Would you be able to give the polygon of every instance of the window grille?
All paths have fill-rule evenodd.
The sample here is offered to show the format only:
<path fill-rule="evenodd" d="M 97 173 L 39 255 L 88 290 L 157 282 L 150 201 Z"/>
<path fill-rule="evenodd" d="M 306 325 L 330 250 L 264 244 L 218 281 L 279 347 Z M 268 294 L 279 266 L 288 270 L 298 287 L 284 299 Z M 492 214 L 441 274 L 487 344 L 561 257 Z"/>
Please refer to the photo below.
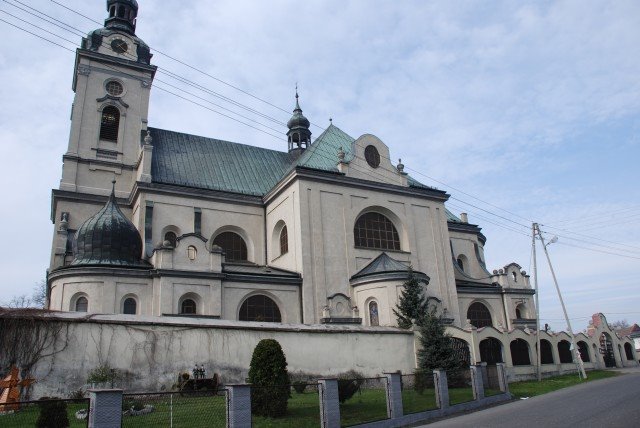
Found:
<path fill-rule="evenodd" d="M 223 249 L 225 253 L 225 261 L 247 261 L 247 248 L 245 243 L 241 236 L 233 232 L 223 232 L 214 239 L 213 245 L 217 245 Z"/>
<path fill-rule="evenodd" d="M 166 233 L 165 232 L 164 241 L 168 241 L 170 246 L 174 248 L 176 247 L 177 243 L 177 237 L 175 233 L 170 231 Z"/>
<path fill-rule="evenodd" d="M 281 322 L 281 314 L 277 305 L 272 299 L 264 295 L 254 295 L 245 300 L 240 309 L 239 320 L 244 321 Z"/>
<path fill-rule="evenodd" d="M 135 299 L 133 298 L 128 298 L 124 300 L 123 309 L 123 313 L 126 314 L 134 314 L 134 316 L 137 312 L 137 303 Z"/>
<path fill-rule="evenodd" d="M 285 254 L 288 252 L 288 233 L 286 225 L 282 228 L 282 229 L 280 233 L 280 239 L 279 237 L 280 243 L 280 255 Z"/>
<path fill-rule="evenodd" d="M 387 250 L 400 250 L 400 244 L 399 235 L 394 225 L 388 218 L 381 214 L 375 212 L 371 212 L 365 214 L 358 218 L 354 228 L 354 236 L 355 246 L 360 247 Z"/>
<path fill-rule="evenodd" d="M 88 300 L 86 297 L 82 296 L 77 299 L 75 305 L 75 311 L 78 312 L 88 312 Z"/>
<path fill-rule="evenodd" d="M 472 325 L 478 328 L 492 326 L 491 314 L 490 313 L 486 306 L 478 302 L 474 302 L 469 308 L 467 314 L 467 319 L 469 319 Z"/>
<path fill-rule="evenodd" d="M 197 313 L 197 309 L 195 301 L 192 299 L 185 299 L 181 304 L 181 308 L 180 313 L 183 314 L 195 314 Z"/>

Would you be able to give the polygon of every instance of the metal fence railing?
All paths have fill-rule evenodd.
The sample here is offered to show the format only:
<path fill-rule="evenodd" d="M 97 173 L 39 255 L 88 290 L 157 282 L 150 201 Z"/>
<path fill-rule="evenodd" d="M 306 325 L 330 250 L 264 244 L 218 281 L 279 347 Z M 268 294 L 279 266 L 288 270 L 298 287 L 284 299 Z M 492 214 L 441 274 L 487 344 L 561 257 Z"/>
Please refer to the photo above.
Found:
<path fill-rule="evenodd" d="M 183 392 L 137 393 L 123 394 L 122 408 L 123 412 L 122 421 L 122 428 L 135 427 L 166 427 L 181 428 L 218 427 L 223 428 L 227 426 L 226 415 L 226 389 Z"/>
<path fill-rule="evenodd" d="M 2 405 L 0 416 L 0 427 L 7 428 L 17 428 L 41 426 L 63 426 L 73 428 L 86 428 L 88 424 L 89 404 L 89 399 L 42 399 L 44 400 L 26 401 Z M 52 425 L 45 425 L 42 423 L 47 423 Z"/>
<path fill-rule="evenodd" d="M 252 415 L 252 427 L 257 428 L 288 427 L 313 428 L 320 426 L 320 413 L 319 390 L 317 383 L 299 382 L 282 387 L 263 387 L 252 385 L 251 390 L 253 402 L 282 414 L 275 417 L 264 416 L 264 409 L 258 409 L 253 404 Z M 280 397 L 280 401 L 286 398 L 286 406 L 274 402 L 274 397 Z"/>
<path fill-rule="evenodd" d="M 428 372 L 426 373 L 419 373 L 404 375 L 401 376 L 403 413 L 407 414 L 437 409 L 436 398 L 433 373 Z"/>
<path fill-rule="evenodd" d="M 340 401 L 340 408 L 341 426 L 350 426 L 359 424 L 387 419 L 388 418 L 387 405 L 387 379 L 383 377 L 376 378 L 366 378 L 338 379 L 338 385 Z"/>
<path fill-rule="evenodd" d="M 449 404 L 452 405 L 466 402 L 474 400 L 473 391 L 471 381 L 471 376 L 469 368 L 463 368 L 458 370 L 453 370 L 447 371 L 447 378 L 449 397 Z"/>
<path fill-rule="evenodd" d="M 484 392 L 485 396 L 489 396 L 496 395 L 502 393 L 500 389 L 499 378 L 497 366 L 493 365 L 487 365 L 486 369 L 487 379 L 487 383 L 484 387 Z"/>

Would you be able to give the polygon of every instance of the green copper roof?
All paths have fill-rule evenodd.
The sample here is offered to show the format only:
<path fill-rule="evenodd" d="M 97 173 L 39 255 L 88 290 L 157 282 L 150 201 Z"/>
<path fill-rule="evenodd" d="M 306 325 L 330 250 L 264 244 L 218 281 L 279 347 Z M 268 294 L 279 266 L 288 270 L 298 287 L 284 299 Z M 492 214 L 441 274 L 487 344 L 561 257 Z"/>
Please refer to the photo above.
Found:
<path fill-rule="evenodd" d="M 154 182 L 258 196 L 266 194 L 291 168 L 294 159 L 287 153 L 226 141 L 153 128 L 149 128 L 153 146 L 152 175 Z"/>
<path fill-rule="evenodd" d="M 152 167 L 152 178 L 154 182 L 256 196 L 262 196 L 269 192 L 288 172 L 297 167 L 337 173 L 338 153 L 341 147 L 345 154 L 345 161 L 350 162 L 354 157 L 355 139 L 332 124 L 296 159 L 288 153 L 242 144 L 148 127 L 152 140 L 153 148 Z M 410 187 L 433 189 L 408 176 L 408 183 Z"/>

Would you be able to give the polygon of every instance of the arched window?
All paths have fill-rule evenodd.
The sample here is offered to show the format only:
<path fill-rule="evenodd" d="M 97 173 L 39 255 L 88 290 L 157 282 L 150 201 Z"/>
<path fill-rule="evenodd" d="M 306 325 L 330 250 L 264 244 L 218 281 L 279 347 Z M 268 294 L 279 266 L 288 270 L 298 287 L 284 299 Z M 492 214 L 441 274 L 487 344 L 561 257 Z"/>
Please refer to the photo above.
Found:
<path fill-rule="evenodd" d="M 590 362 L 590 358 L 588 345 L 583 341 L 579 341 L 578 343 L 578 347 L 580 355 L 581 358 L 583 362 Z"/>
<path fill-rule="evenodd" d="M 123 313 L 126 314 L 134 314 L 134 316 L 137 312 L 137 303 L 135 299 L 131 297 L 124 299 L 123 306 Z"/>
<path fill-rule="evenodd" d="M 287 253 L 288 251 L 288 234 L 287 227 L 285 224 L 282 229 L 280 233 L 279 242 L 280 240 L 280 254 L 282 255 Z"/>
<path fill-rule="evenodd" d="M 82 296 L 78 298 L 77 299 L 75 303 L 75 311 L 78 312 L 88 312 L 88 300 L 86 297 Z"/>
<path fill-rule="evenodd" d="M 541 348 L 541 364 L 554 364 L 553 354 L 552 349 L 551 343 L 547 340 L 543 339 L 542 338 L 540 342 Z"/>
<path fill-rule="evenodd" d="M 558 351 L 560 362 L 561 363 L 571 363 L 573 362 L 573 358 L 569 342 L 565 340 L 561 340 L 558 344 Z"/>
<path fill-rule="evenodd" d="M 512 271 L 511 273 L 513 281 L 516 282 L 517 282 L 517 276 L 516 272 Z"/>
<path fill-rule="evenodd" d="M 123 6 L 119 6 L 118 11 L 118 17 L 120 18 L 124 18 L 125 16 L 125 7 Z"/>
<path fill-rule="evenodd" d="M 628 360 L 633 360 L 633 351 L 630 343 L 625 343 L 624 346 L 626 358 Z"/>
<path fill-rule="evenodd" d="M 525 314 L 524 305 L 520 304 L 522 305 L 518 305 L 515 310 L 517 320 L 518 319 L 523 319 Z"/>
<path fill-rule="evenodd" d="M 492 326 L 492 321 L 490 312 L 484 304 L 476 302 L 469 306 L 467 313 L 467 319 L 469 319 L 472 325 L 478 328 L 489 326 Z"/>
<path fill-rule="evenodd" d="M 197 307 L 196 303 L 193 299 L 187 298 L 182 301 L 180 308 L 180 314 L 189 314 L 189 315 L 198 313 L 197 312 Z"/>
<path fill-rule="evenodd" d="M 496 363 L 503 363 L 502 350 L 502 346 L 501 342 L 497 339 L 492 337 L 482 340 L 479 345 L 480 351 L 481 361 L 487 363 L 487 365 L 496 365 Z"/>
<path fill-rule="evenodd" d="M 277 304 L 270 298 L 264 295 L 254 295 L 245 300 L 241 306 L 239 316 L 239 320 L 244 321 L 280 322 L 281 322 L 281 315 Z"/>
<path fill-rule="evenodd" d="M 527 342 L 522 339 L 516 339 L 511 342 L 510 347 L 511 352 L 512 356 L 512 364 L 515 366 L 526 365 L 530 365 L 529 347 Z"/>
<path fill-rule="evenodd" d="M 170 232 L 166 232 L 164 236 L 164 241 L 168 241 L 170 246 L 173 248 L 175 248 L 177 244 L 177 237 L 175 232 L 169 231 Z"/>
<path fill-rule="evenodd" d="M 112 106 L 106 106 L 102 111 L 101 121 L 100 136 L 101 140 L 113 141 L 117 141 L 118 135 L 120 116 L 120 112 L 116 107 Z"/>
<path fill-rule="evenodd" d="M 393 223 L 388 218 L 381 214 L 376 212 L 371 212 L 361 215 L 356 222 L 354 229 L 354 239 L 356 247 L 360 247 L 385 250 L 400 250 L 400 242 L 399 235 Z"/>
<path fill-rule="evenodd" d="M 456 261 L 459 268 L 463 271 L 465 270 L 464 261 L 460 256 Z"/>
<path fill-rule="evenodd" d="M 116 10 L 115 6 L 112 6 L 110 9 L 110 14 L 109 12 L 110 17 L 114 17 L 115 15 L 115 10 Z"/>
<path fill-rule="evenodd" d="M 379 326 L 379 322 L 378 305 L 376 301 L 372 301 L 368 303 L 369 309 L 369 315 L 370 325 L 373 326 Z"/>
<path fill-rule="evenodd" d="M 245 242 L 239 234 L 232 232 L 223 232 L 214 239 L 213 244 L 222 248 L 225 253 L 225 261 L 247 261 L 247 247 Z"/>

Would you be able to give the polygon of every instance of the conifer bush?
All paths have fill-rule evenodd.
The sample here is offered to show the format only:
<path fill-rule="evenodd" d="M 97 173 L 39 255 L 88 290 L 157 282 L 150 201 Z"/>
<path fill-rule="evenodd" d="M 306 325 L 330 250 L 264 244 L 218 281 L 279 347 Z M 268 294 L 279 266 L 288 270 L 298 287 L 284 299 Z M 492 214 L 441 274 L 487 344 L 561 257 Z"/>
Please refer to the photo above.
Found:
<path fill-rule="evenodd" d="M 288 401 L 290 397 L 290 382 L 285 355 L 279 343 L 273 339 L 263 339 L 257 345 L 253 353 L 250 365 L 248 380 L 251 385 L 251 399 L 252 413 L 259 416 L 274 417 L 279 417 L 286 414 Z"/>
<path fill-rule="evenodd" d="M 423 291 L 423 286 L 416 276 L 412 268 L 410 268 L 408 279 L 404 284 L 400 295 L 398 303 L 393 311 L 397 318 L 399 328 L 410 329 L 414 321 L 418 324 L 427 311 L 427 303 Z"/>
<path fill-rule="evenodd" d="M 350 370 L 346 372 L 338 375 L 337 381 L 338 385 L 339 402 L 342 403 L 354 396 L 356 392 L 360 391 L 361 386 L 364 381 L 364 376 L 360 373 L 354 370 Z"/>
<path fill-rule="evenodd" d="M 36 428 L 66 428 L 70 425 L 67 413 L 67 403 L 54 397 L 43 397 L 41 403 L 38 403 L 40 410 L 39 415 L 36 421 Z"/>
<path fill-rule="evenodd" d="M 455 352 L 452 337 L 445 333 L 445 328 L 436 312 L 435 307 L 426 313 L 421 322 L 420 329 L 420 340 L 421 348 L 418 352 L 418 373 L 424 377 L 431 373 L 436 369 L 441 369 L 446 371 L 451 384 L 460 380 L 464 363 Z"/>

